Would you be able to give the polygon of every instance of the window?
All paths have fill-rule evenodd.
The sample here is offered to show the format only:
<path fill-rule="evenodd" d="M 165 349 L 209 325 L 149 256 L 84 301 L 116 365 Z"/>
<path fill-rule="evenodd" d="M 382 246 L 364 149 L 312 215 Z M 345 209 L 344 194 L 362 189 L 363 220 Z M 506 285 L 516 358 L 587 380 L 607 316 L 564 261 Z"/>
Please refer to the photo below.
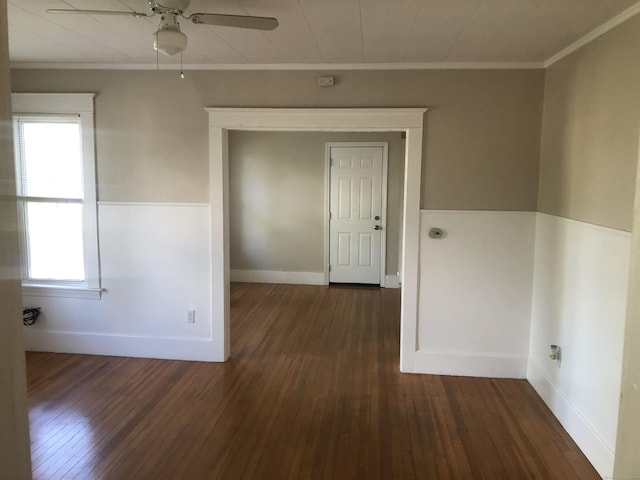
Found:
<path fill-rule="evenodd" d="M 14 126 L 16 161 L 16 179 L 19 210 L 23 235 L 22 248 L 23 294 L 100 298 L 99 264 L 98 260 L 93 117 L 93 94 L 14 94 L 12 98 L 14 114 Z"/>

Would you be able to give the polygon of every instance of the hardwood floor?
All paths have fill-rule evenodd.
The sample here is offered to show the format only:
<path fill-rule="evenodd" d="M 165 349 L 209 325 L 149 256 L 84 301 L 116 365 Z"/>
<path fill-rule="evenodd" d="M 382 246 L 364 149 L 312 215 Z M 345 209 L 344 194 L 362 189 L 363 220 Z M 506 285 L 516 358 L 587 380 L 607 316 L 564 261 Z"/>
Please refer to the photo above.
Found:
<path fill-rule="evenodd" d="M 399 291 L 370 288 L 234 284 L 232 288 L 232 359 L 223 364 L 42 353 L 27 353 L 34 479 L 305 479 L 598 479 L 596 472 L 526 381 L 399 374 Z"/>

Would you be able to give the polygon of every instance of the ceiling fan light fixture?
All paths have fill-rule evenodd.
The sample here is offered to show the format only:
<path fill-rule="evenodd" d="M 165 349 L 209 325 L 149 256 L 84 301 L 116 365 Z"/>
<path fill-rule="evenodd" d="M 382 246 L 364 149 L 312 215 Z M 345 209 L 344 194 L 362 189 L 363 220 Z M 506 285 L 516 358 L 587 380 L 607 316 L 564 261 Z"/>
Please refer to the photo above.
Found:
<path fill-rule="evenodd" d="M 188 40 L 186 35 L 179 30 L 174 28 L 161 28 L 152 34 L 153 44 L 154 49 L 168 56 L 172 56 L 183 51 L 187 46 Z"/>

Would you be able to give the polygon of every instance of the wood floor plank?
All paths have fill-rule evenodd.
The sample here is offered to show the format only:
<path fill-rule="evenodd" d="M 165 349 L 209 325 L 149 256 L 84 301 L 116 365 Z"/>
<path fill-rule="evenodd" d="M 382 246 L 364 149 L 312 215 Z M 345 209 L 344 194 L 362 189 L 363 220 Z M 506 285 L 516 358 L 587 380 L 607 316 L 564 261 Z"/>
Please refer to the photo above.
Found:
<path fill-rule="evenodd" d="M 27 353 L 29 401 L 34 480 L 98 479 L 204 479 L 316 479 L 320 480 L 375 479 L 502 479 L 587 480 L 600 478 L 528 383 L 523 380 L 408 375 L 399 373 L 399 290 L 344 286 L 302 286 L 235 284 L 231 288 L 231 360 L 222 364 L 43 353 Z"/>

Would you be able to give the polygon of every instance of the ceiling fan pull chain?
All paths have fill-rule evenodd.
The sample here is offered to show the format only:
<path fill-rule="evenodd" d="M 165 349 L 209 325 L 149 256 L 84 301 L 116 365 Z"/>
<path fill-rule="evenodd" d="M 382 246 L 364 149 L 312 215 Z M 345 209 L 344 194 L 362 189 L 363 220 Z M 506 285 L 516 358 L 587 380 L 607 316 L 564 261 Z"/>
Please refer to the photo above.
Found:
<path fill-rule="evenodd" d="M 183 70 L 183 54 L 184 53 L 180 52 L 180 78 L 182 79 L 186 78 L 185 77 Z"/>

